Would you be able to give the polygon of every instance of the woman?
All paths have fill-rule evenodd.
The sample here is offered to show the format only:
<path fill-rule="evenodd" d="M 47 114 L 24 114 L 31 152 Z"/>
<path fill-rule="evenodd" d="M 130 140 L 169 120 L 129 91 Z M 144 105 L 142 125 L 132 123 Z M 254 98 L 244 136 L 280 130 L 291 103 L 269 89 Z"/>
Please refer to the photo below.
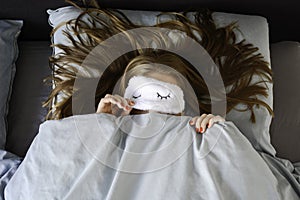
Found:
<path fill-rule="evenodd" d="M 184 105 L 186 101 L 188 105 L 198 105 L 195 96 L 193 99 L 192 91 L 187 89 L 188 87 L 188 83 L 184 77 L 184 76 L 171 67 L 166 66 L 172 62 L 178 67 L 180 61 L 168 53 L 163 53 L 155 56 L 149 53 L 147 56 L 139 56 L 133 59 L 127 66 L 120 82 L 119 92 L 122 96 L 115 94 L 116 95 L 107 94 L 101 99 L 97 109 L 97 113 L 106 113 L 115 115 L 119 114 L 123 115 L 148 113 L 150 111 L 180 116 L 184 114 Z M 210 128 L 214 123 L 226 121 L 225 119 L 219 115 L 215 116 L 211 114 L 203 114 L 200 116 L 196 116 L 190 120 L 190 125 L 194 125 L 197 133 L 205 133 L 206 127 Z M 184 87 L 184 93 L 182 90 Z"/>
<path fill-rule="evenodd" d="M 267 108 L 270 114 L 273 115 L 273 111 L 268 104 L 255 96 L 267 96 L 268 88 L 260 83 L 272 81 L 272 73 L 268 63 L 264 60 L 263 56 L 259 53 L 257 48 L 243 40 L 238 42 L 234 32 L 237 27 L 235 23 L 222 27 L 217 27 L 214 22 L 210 11 L 204 9 L 194 14 L 194 19 L 190 19 L 186 13 L 180 13 L 176 12 L 168 13 L 161 13 L 156 24 L 149 27 L 155 27 L 176 30 L 186 33 L 187 36 L 200 44 L 209 54 L 218 67 L 226 89 L 226 112 L 229 112 L 239 104 L 245 104 L 245 109 L 240 111 L 251 111 L 251 121 L 255 123 L 254 107 L 259 105 Z M 74 115 L 72 114 L 72 96 L 74 92 L 73 86 L 76 78 L 76 72 L 87 69 L 82 63 L 92 50 L 104 41 L 117 34 L 132 29 L 139 28 L 144 26 L 132 23 L 122 12 L 114 10 L 95 8 L 97 9 L 83 9 L 82 13 L 77 19 L 67 22 L 68 33 L 66 33 L 71 45 L 66 45 L 56 44 L 55 47 L 61 50 L 61 54 L 55 55 L 50 58 L 51 65 L 54 75 L 52 78 L 55 86 L 44 105 L 49 107 L 47 119 L 59 119 Z M 104 98 L 106 94 L 112 94 L 115 85 L 125 72 L 129 68 L 137 65 L 133 63 L 159 63 L 170 66 L 183 75 L 191 87 L 187 91 L 184 87 L 184 92 L 194 92 L 195 94 L 187 103 L 185 115 L 194 116 L 204 113 L 211 113 L 211 99 L 209 95 L 209 91 L 203 78 L 191 64 L 179 56 L 172 53 L 161 50 L 145 49 L 139 49 L 121 56 L 117 59 L 106 69 L 101 69 L 103 72 L 95 93 L 95 109 L 97 109 L 100 100 Z M 178 48 L 182 51 L 188 51 L 188 46 L 183 42 L 178 44 Z M 157 37 L 153 42 L 169 46 L 164 39 Z M 251 82 L 253 76 L 260 76 L 263 81 L 255 83 Z M 129 35 L 127 39 L 134 46 L 138 46 L 135 39 Z M 160 20 L 160 16 L 170 16 L 170 21 Z M 89 24 L 84 21 L 85 16 L 90 18 L 93 23 Z M 194 122 L 197 128 L 205 129 L 202 125 L 200 126 L 198 122 Z M 184 95 L 191 97 L 192 95 L 186 94 Z M 209 120 L 213 116 L 209 115 Z M 99 61 L 95 60 L 96 65 Z M 205 118 L 204 122 L 208 120 Z"/>

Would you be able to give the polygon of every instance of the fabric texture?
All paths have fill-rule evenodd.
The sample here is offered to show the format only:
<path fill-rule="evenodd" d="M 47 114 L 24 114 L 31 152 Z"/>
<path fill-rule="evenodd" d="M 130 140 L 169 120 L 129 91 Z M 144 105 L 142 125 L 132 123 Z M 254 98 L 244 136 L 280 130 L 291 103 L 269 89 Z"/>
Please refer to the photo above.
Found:
<path fill-rule="evenodd" d="M 20 33 L 23 24 L 23 20 L 0 20 L 0 92 L 0 149 L 4 149 L 5 147 L 7 131 L 7 117 L 9 102 L 12 90 L 13 79 L 14 79 L 16 69 L 15 62 L 18 56 L 18 50 L 17 39 Z"/>
<path fill-rule="evenodd" d="M 22 160 L 21 158 L 9 152 L 0 149 L 0 200 L 4 200 L 4 192 L 5 188 L 13 175 L 16 171 Z"/>
<path fill-rule="evenodd" d="M 8 184 L 5 190 L 5 200 L 32 199 L 73 199 L 161 199 L 162 195 L 166 199 L 230 199 L 264 199 L 297 200 L 300 196 L 300 184 L 296 178 L 300 175 L 289 161 L 283 161 L 267 154 L 259 154 L 232 122 L 219 123 L 206 130 L 205 134 L 197 134 L 194 127 L 188 124 L 191 117 L 164 115 L 156 113 L 127 116 L 117 118 L 109 114 L 98 114 L 80 115 L 58 120 L 47 121 L 40 126 L 39 132 L 22 163 Z"/>
<path fill-rule="evenodd" d="M 224 26 L 236 21 L 239 27 L 239 31 L 236 31 L 237 42 L 244 39 L 258 48 L 260 53 L 262 54 L 267 62 L 270 62 L 268 23 L 265 17 L 250 15 L 233 14 L 229 13 L 215 12 L 213 18 L 217 26 Z M 275 155 L 275 151 L 270 142 L 269 128 L 271 123 L 272 118 L 267 109 L 263 107 L 255 107 L 254 111 L 256 118 L 256 123 L 254 124 L 250 121 L 251 111 L 243 112 L 233 110 L 227 114 L 226 119 L 234 122 L 241 131 L 251 142 L 254 145 L 262 151 L 272 153 L 270 154 Z M 52 41 L 55 44 L 71 45 L 71 41 L 68 40 L 64 32 L 67 32 L 72 35 L 72 33 L 64 26 L 59 26 L 64 22 L 74 19 L 81 13 L 80 9 L 70 6 L 62 7 L 55 10 L 48 10 L 49 18 L 49 23 L 52 27 L 57 29 L 53 36 Z M 121 10 L 133 23 L 140 25 L 153 25 L 156 23 L 157 15 L 161 12 L 151 11 L 143 11 Z M 271 83 L 267 83 L 268 91 L 268 97 L 259 96 L 256 97 L 264 101 L 273 109 L 273 86 Z M 187 36 L 173 33 L 170 37 L 174 43 L 178 43 Z M 54 55 L 61 53 L 60 49 L 54 47 L 53 50 Z M 252 82 L 261 81 L 261 78 L 254 76 Z M 235 108 L 239 109 L 243 109 L 246 107 L 240 104 Z M 91 23 L 88 17 L 85 17 L 86 23 Z M 64 98 L 63 94 L 58 96 L 58 99 Z M 190 12 L 188 16 L 192 18 L 193 12 Z M 169 20 L 167 16 L 162 20 Z M 258 145 L 264 143 L 263 147 Z"/>
<path fill-rule="evenodd" d="M 43 108 L 42 104 L 47 98 L 52 88 L 51 85 L 47 85 L 42 81 L 52 73 L 49 66 L 49 57 L 51 54 L 50 42 L 42 41 L 33 41 L 25 42 L 21 41 L 19 44 L 19 57 L 16 63 L 17 70 L 13 85 L 13 89 L 10 103 L 10 107 L 8 115 L 8 130 L 6 146 L 6 150 L 23 157 L 26 153 L 33 139 L 38 132 L 39 125 L 44 121 L 47 114 L 47 108 Z"/>
<path fill-rule="evenodd" d="M 300 128 L 300 109 L 299 105 L 300 99 L 299 87 L 300 67 L 300 43 L 295 41 L 285 41 L 277 43 L 271 45 L 271 54 L 274 77 L 274 108 L 275 116 L 271 125 L 271 133 L 272 143 L 276 149 L 278 156 L 288 159 L 294 162 L 300 162 L 300 136 L 299 132 Z M 284 130 L 290 130 L 287 132 Z"/>

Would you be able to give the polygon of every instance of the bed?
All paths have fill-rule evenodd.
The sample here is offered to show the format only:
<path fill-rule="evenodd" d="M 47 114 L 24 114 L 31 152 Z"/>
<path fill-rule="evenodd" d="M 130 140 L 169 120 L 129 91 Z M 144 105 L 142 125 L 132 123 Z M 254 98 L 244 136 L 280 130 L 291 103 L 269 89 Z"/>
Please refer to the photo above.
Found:
<path fill-rule="evenodd" d="M 300 97 L 297 87 L 299 74 L 300 48 L 299 39 L 300 31 L 297 25 L 299 18 L 297 1 L 288 0 L 283 7 L 281 2 L 275 3 L 270 1 L 260 2 L 255 0 L 244 2 L 242 6 L 238 1 L 192 1 L 178 2 L 156 1 L 146 2 L 133 1 L 98 1 L 105 7 L 126 10 L 140 10 L 139 14 L 128 11 L 127 15 L 144 23 L 143 16 L 152 16 L 154 11 L 160 10 L 169 11 L 179 11 L 189 9 L 195 10 L 202 7 L 207 7 L 220 13 L 217 17 L 220 23 L 226 23 L 227 13 L 239 14 L 243 23 L 244 36 L 259 46 L 265 57 L 270 59 L 274 82 L 272 86 L 271 95 L 268 100 L 274 109 L 274 119 L 263 116 L 258 120 L 266 124 L 262 140 L 266 143 L 261 148 L 259 141 L 251 140 L 251 136 L 247 137 L 258 148 L 262 151 L 268 151 L 285 160 L 298 166 L 300 161 L 300 137 L 299 133 L 300 127 L 300 112 L 298 104 Z M 70 5 L 62 0 L 54 0 L 41 3 L 36 0 L 21 1 L 13 0 L 0 3 L 7 9 L 0 10 L 0 19 L 12 19 L 9 24 L 15 23 L 15 28 L 11 33 L 14 37 L 11 42 L 15 45 L 10 49 L 12 61 L 16 65 L 9 71 L 1 74 L 1 85 L 3 91 L 1 99 L 3 106 L 1 112 L 2 118 L 1 149 L 14 154 L 4 157 L 8 158 L 18 155 L 17 165 L 24 158 L 33 140 L 39 132 L 40 125 L 44 122 L 47 112 L 47 108 L 42 107 L 42 103 L 46 100 L 53 85 L 44 85 L 43 79 L 52 73 L 49 67 L 49 56 L 53 55 L 53 48 L 50 47 L 51 43 L 62 42 L 58 37 L 54 38 L 50 35 L 51 30 L 57 26 L 60 22 L 74 13 Z M 252 129 L 244 125 L 244 115 L 235 113 L 227 116 L 235 122 L 241 132 Z M 16 168 L 4 173 L 14 175 Z M 290 168 L 292 165 L 286 163 L 285 168 L 296 171 Z M 2 55 L 6 53 L 8 47 L 1 51 Z M 254 29 L 253 24 L 261 25 Z M 295 182 L 293 188 L 298 187 Z M 210 195 L 210 199 L 217 198 Z M 113 195 L 106 198 L 115 198 Z M 256 16 L 251 18 L 246 16 Z M 299 177 L 294 178 L 299 181 Z M 72 199 L 72 195 L 67 196 Z M 8 190 L 13 193 L 12 189 Z"/>

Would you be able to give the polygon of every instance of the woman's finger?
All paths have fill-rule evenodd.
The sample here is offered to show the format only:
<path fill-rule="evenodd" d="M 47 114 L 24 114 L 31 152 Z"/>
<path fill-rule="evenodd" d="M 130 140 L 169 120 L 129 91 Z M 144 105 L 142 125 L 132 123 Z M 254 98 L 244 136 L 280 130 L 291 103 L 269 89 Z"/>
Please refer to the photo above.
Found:
<path fill-rule="evenodd" d="M 121 99 L 113 95 L 108 94 L 103 98 L 101 99 L 97 109 L 97 113 L 103 113 L 101 112 L 107 113 L 111 113 L 112 115 L 113 106 L 115 105 L 120 108 L 124 108 L 124 106 Z"/>
<path fill-rule="evenodd" d="M 107 99 L 109 98 L 107 94 L 105 97 L 101 99 L 98 105 L 96 113 L 111 113 L 111 102 Z"/>
<path fill-rule="evenodd" d="M 122 110 L 121 115 L 121 116 L 128 115 L 129 115 L 132 109 L 132 107 L 127 108 L 129 109 Z"/>
<path fill-rule="evenodd" d="M 214 123 L 219 122 L 223 122 L 226 120 L 224 118 L 218 115 L 216 116 L 215 116 L 209 120 L 208 128 L 212 127 Z"/>
<path fill-rule="evenodd" d="M 128 105 L 122 114 L 123 115 L 129 115 L 131 111 L 132 110 L 134 105 L 135 105 L 135 102 L 134 101 L 129 99 L 125 99 Z"/>
<path fill-rule="evenodd" d="M 113 95 L 110 96 L 103 99 L 103 101 L 104 103 L 117 105 L 119 108 L 122 108 L 122 103 L 121 105 L 122 102 L 117 98 Z"/>
<path fill-rule="evenodd" d="M 134 106 L 135 104 L 136 103 L 132 100 L 128 99 L 126 99 L 127 103 L 131 106 Z"/>
<path fill-rule="evenodd" d="M 119 102 L 118 107 L 121 109 L 126 110 L 126 106 L 127 108 L 129 106 L 125 98 L 122 97 L 118 95 L 114 95 L 115 99 Z"/>
<path fill-rule="evenodd" d="M 122 103 L 123 109 L 125 112 L 126 110 L 126 114 L 129 110 L 129 113 L 132 109 L 132 105 L 133 107 L 134 103 L 133 101 L 129 99 L 125 99 L 125 98 L 118 95 L 116 95 L 117 99 L 118 97 Z"/>
<path fill-rule="evenodd" d="M 198 117 L 198 116 L 194 117 L 189 121 L 190 126 L 191 125 L 195 125 L 196 121 Z"/>
<path fill-rule="evenodd" d="M 203 130 L 203 128 L 201 126 L 202 121 L 207 117 L 207 114 L 203 114 L 199 117 L 197 117 L 195 124 L 196 132 L 202 132 Z"/>
<path fill-rule="evenodd" d="M 207 114 L 209 115 L 206 115 L 205 119 L 204 117 L 202 121 L 201 120 L 200 129 L 201 134 L 202 133 L 206 131 L 206 128 L 208 124 L 210 119 L 214 117 L 215 116 L 211 114 Z"/>
<path fill-rule="evenodd" d="M 195 125 L 196 131 L 196 132 L 200 132 L 202 133 L 206 131 L 206 128 L 208 128 L 212 127 L 213 124 L 217 122 L 223 122 L 226 120 L 222 117 L 218 115 L 216 116 L 215 116 L 212 114 L 202 114 L 201 116 L 197 116 L 192 118 L 189 123 L 191 124 L 189 125 Z"/>

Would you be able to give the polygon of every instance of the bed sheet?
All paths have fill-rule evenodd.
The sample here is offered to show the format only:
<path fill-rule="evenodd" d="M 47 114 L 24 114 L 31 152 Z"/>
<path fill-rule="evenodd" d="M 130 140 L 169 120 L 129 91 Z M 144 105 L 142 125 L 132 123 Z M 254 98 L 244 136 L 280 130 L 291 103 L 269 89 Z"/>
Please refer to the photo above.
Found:
<path fill-rule="evenodd" d="M 162 195 L 166 199 L 217 199 L 299 199 L 300 193 L 300 165 L 293 165 L 289 162 L 255 150 L 251 144 L 233 123 L 228 121 L 214 125 L 203 134 L 196 134 L 194 128 L 188 124 L 190 117 L 171 116 L 154 113 L 135 116 L 116 117 L 109 114 L 98 114 L 80 115 L 58 120 L 47 121 L 41 125 L 39 133 L 29 150 L 24 160 L 8 184 L 5 191 L 5 199 L 9 200 L 26 199 L 137 199 L 161 199 Z"/>

